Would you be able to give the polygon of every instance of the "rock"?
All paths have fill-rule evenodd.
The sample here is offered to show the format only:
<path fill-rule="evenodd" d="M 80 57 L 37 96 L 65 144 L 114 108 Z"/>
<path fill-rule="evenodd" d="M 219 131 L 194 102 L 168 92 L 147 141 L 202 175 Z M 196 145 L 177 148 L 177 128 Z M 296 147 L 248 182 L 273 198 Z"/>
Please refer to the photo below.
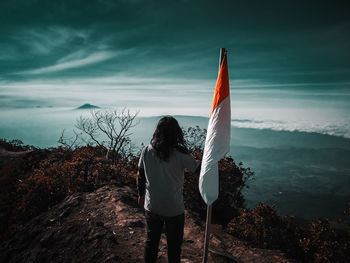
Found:
<path fill-rule="evenodd" d="M 71 207 L 69 207 L 65 208 L 59 215 L 59 218 L 62 219 L 66 217 L 70 214 L 71 210 Z"/>
<path fill-rule="evenodd" d="M 104 223 L 101 221 L 97 221 L 96 224 L 96 226 L 99 226 L 104 227 Z"/>
<path fill-rule="evenodd" d="M 139 227 L 143 228 L 144 227 L 144 223 L 140 220 L 136 220 L 138 221 L 131 221 L 127 223 L 127 226 L 130 227 Z"/>
<path fill-rule="evenodd" d="M 32 249 L 30 252 L 29 256 L 27 260 L 29 261 L 26 261 L 31 263 L 32 261 L 33 263 L 36 262 L 37 262 L 37 258 L 40 252 L 40 249 L 36 247 L 37 248 Z"/>
<path fill-rule="evenodd" d="M 98 232 L 93 229 L 89 234 L 87 238 L 87 240 L 92 241 L 90 240 L 99 239 L 103 237 L 105 233 L 99 232 Z"/>
<path fill-rule="evenodd" d="M 50 230 L 48 230 L 40 240 L 40 245 L 45 248 L 47 248 L 51 247 L 51 246 L 53 242 L 52 243 L 53 232 Z"/>
<path fill-rule="evenodd" d="M 75 194 L 70 195 L 65 198 L 62 203 L 59 207 L 59 209 L 63 210 L 68 207 L 77 207 L 80 203 L 82 200 L 82 198 L 79 193 L 75 193 Z"/>
<path fill-rule="evenodd" d="M 130 196 L 127 196 L 123 195 L 120 199 L 121 203 L 122 201 L 123 203 L 133 207 L 139 207 L 137 201 L 137 199 Z"/>
<path fill-rule="evenodd" d="M 79 227 L 75 224 L 74 224 L 70 226 L 67 230 L 68 233 L 74 233 L 78 232 Z"/>
<path fill-rule="evenodd" d="M 86 192 L 91 192 L 95 190 L 96 189 L 94 184 L 92 183 L 87 183 L 83 185 L 83 191 Z"/>
<path fill-rule="evenodd" d="M 110 235 L 108 239 L 114 243 L 117 244 L 118 242 L 116 235 Z"/>
<path fill-rule="evenodd" d="M 103 262 L 103 263 L 118 262 L 120 258 L 115 255 L 116 254 L 112 254 L 108 256 Z"/>

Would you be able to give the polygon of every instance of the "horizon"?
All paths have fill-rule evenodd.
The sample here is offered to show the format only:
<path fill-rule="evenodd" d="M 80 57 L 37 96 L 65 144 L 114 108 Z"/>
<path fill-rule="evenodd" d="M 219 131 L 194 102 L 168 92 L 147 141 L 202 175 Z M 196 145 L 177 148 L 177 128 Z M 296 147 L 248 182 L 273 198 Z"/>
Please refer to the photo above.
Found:
<path fill-rule="evenodd" d="M 245 127 L 316 132 L 350 138 L 350 18 L 347 12 L 347 1 L 316 1 L 285 3 L 278 1 L 256 2 L 224 1 L 219 5 L 206 0 L 198 2 L 188 1 L 115 1 L 103 0 L 86 3 L 78 0 L 47 3 L 41 0 L 29 1 L 1 1 L 0 6 L 2 22 L 0 48 L 0 122 L 6 122 L 8 114 L 20 118 L 20 109 L 42 108 L 43 113 L 51 108 L 74 108 L 87 102 L 102 108 L 125 107 L 139 111 L 142 116 L 171 115 L 208 116 L 217 76 L 219 49 L 223 46 L 229 49 L 228 56 L 231 96 L 232 117 L 237 127 Z"/>

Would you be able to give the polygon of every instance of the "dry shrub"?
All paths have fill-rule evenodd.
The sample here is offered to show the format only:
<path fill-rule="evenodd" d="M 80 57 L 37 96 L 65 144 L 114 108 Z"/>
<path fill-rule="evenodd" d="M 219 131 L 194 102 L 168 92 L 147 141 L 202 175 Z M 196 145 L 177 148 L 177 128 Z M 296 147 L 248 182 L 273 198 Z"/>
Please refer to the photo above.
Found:
<path fill-rule="evenodd" d="M 242 163 L 236 164 L 232 157 L 226 157 L 219 161 L 219 195 L 217 200 L 213 203 L 212 218 L 212 222 L 226 225 L 233 217 L 238 215 L 240 211 L 244 206 L 244 198 L 242 194 L 242 190 L 246 185 L 247 180 L 255 174 L 248 168 L 244 168 Z M 197 215 L 201 220 L 205 219 L 206 211 L 207 207 L 201 197 L 198 186 L 199 180 L 199 175 L 195 173 L 185 172 L 184 193 L 184 203 L 188 211 Z M 202 151 L 198 149 L 192 153 L 197 159 L 201 159 Z"/>
<path fill-rule="evenodd" d="M 220 160 L 218 164 L 219 174 L 219 195 L 217 200 L 213 203 L 212 218 L 212 222 L 226 225 L 233 217 L 238 215 L 240 211 L 244 206 L 244 198 L 242 194 L 243 187 L 248 187 L 246 183 L 254 174 L 249 168 L 244 168 L 242 162 L 237 165 L 231 155 Z M 199 174 L 188 172 L 185 172 L 184 191 L 184 201 L 186 209 L 193 214 L 194 214 L 198 221 L 205 220 L 207 207 L 201 197 L 198 186 L 199 180 Z M 192 155 L 198 160 L 202 159 L 204 144 L 207 130 L 203 129 L 198 126 L 183 129 L 184 137 L 187 146 Z"/>
<path fill-rule="evenodd" d="M 0 206 L 1 204 L 0 216 L 1 230 L 0 241 L 5 240 L 10 234 L 27 221 L 42 212 L 46 210 L 51 206 L 60 202 L 69 194 L 79 191 L 90 191 L 95 189 L 99 186 L 109 182 L 113 182 L 122 185 L 135 185 L 135 172 L 137 168 L 138 157 L 130 155 L 128 159 L 119 158 L 118 163 L 114 165 L 111 160 L 105 158 L 107 150 L 103 147 L 97 146 L 94 147 L 89 145 L 71 150 L 61 147 L 41 150 L 37 149 L 22 156 L 12 159 L 5 160 L 0 169 Z"/>
<path fill-rule="evenodd" d="M 22 141 L 17 139 L 13 140 L 8 140 L 4 138 L 0 139 L 0 148 L 2 148 L 8 151 L 16 152 L 20 151 L 24 151 L 32 149 L 35 149 L 35 147 L 28 145 L 24 145 Z"/>
<path fill-rule="evenodd" d="M 262 248 L 280 249 L 285 252 L 290 256 L 306 262 L 347 262 L 348 256 L 350 252 L 350 244 L 349 233 L 345 231 L 336 231 L 327 219 L 321 219 L 310 221 L 302 220 L 287 216 L 279 216 L 273 206 L 264 205 L 261 202 L 257 207 L 251 210 L 246 208 L 238 217 L 231 220 L 228 226 L 228 232 L 237 237 L 245 240 L 250 244 Z"/>
<path fill-rule="evenodd" d="M 9 158 L 5 156 L 2 157 L 0 168 L 0 241 L 7 237 L 10 224 L 16 221 L 16 218 L 13 218 L 13 212 L 16 206 L 16 200 L 18 197 L 16 190 L 18 186 L 32 174 L 33 170 L 39 167 L 41 160 L 47 158 L 49 150 L 43 150 L 35 149 L 29 153 L 21 156 L 17 158 L 11 157 Z M 22 151 L 22 149 L 18 149 L 18 151 Z"/>
<path fill-rule="evenodd" d="M 47 158 L 41 161 L 39 167 L 33 171 L 31 175 L 24 179 L 17 187 L 17 194 L 16 215 L 23 220 L 30 218 L 45 210 L 51 205 L 55 204 L 61 201 L 68 195 L 78 191 L 86 191 L 95 189 L 99 185 L 114 180 L 120 184 L 132 184 L 134 181 L 134 177 L 130 175 L 135 173 L 134 167 L 130 166 L 128 161 L 122 160 L 115 165 L 109 160 L 104 157 L 106 150 L 102 147 L 84 146 L 71 151 L 64 150 L 61 148 L 56 148 L 52 149 L 52 154 Z"/>

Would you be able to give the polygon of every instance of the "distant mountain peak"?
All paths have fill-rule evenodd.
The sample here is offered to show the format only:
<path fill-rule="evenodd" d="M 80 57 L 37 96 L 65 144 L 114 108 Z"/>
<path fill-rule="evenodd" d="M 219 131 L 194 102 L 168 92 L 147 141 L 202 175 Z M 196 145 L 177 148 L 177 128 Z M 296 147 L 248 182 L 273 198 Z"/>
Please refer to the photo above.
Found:
<path fill-rule="evenodd" d="M 100 107 L 87 103 L 85 104 L 84 104 L 76 108 L 77 109 L 91 109 L 100 108 Z"/>

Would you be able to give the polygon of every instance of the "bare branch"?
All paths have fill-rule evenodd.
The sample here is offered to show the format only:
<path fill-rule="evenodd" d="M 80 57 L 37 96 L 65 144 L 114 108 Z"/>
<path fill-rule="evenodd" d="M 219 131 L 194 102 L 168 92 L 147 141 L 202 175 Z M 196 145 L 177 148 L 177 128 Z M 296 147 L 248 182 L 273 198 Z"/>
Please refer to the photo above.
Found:
<path fill-rule="evenodd" d="M 80 117 L 77 121 L 75 126 L 85 134 L 91 141 L 100 146 L 108 146 L 107 157 L 108 158 L 112 156 L 113 161 L 115 162 L 117 158 L 130 158 L 133 148 L 131 145 L 131 141 L 129 137 L 132 133 L 129 130 L 138 124 L 135 120 L 139 112 L 131 113 L 129 109 L 124 108 L 120 110 L 116 109 L 112 110 L 99 110 L 90 112 L 91 117 Z M 105 136 L 108 138 L 107 142 L 101 141 L 101 136 Z"/>
<path fill-rule="evenodd" d="M 103 144 L 99 142 L 97 138 L 98 138 L 99 134 L 99 129 L 96 123 L 96 122 L 93 121 L 93 119 L 87 118 L 80 116 L 76 123 L 75 127 L 80 130 L 84 133 L 90 137 L 90 139 L 98 145 L 101 146 L 103 146 Z"/>
<path fill-rule="evenodd" d="M 62 145 L 68 150 L 70 150 L 74 148 L 79 145 L 77 142 L 80 137 L 82 134 L 83 133 L 78 133 L 74 130 L 73 129 L 74 136 L 67 138 L 65 137 L 64 132 L 65 134 L 65 129 L 63 129 L 60 136 L 58 140 L 58 143 Z"/>

